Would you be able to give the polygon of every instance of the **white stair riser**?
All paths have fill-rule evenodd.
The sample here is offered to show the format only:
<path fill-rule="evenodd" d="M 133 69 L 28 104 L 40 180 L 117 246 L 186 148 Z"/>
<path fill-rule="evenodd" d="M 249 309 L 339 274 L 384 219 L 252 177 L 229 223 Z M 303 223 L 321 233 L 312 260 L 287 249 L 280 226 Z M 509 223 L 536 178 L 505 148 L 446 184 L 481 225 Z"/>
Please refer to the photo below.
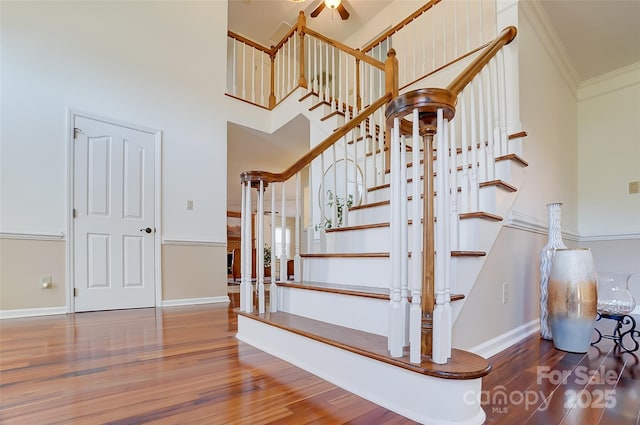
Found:
<path fill-rule="evenodd" d="M 367 229 L 330 232 L 326 233 L 327 242 L 326 247 L 326 253 L 332 253 L 338 252 L 343 253 L 360 253 L 387 252 L 390 250 L 391 230 L 389 226 L 384 227 L 372 228 Z M 409 225 L 408 244 L 411 248 L 413 225 Z"/>
<path fill-rule="evenodd" d="M 279 310 L 317 320 L 384 336 L 388 335 L 389 300 L 353 296 L 294 288 L 279 287 Z"/>
<path fill-rule="evenodd" d="M 303 280 L 328 283 L 334 283 L 384 288 L 389 288 L 390 268 L 390 263 L 389 258 L 346 258 L 335 257 L 331 258 L 303 258 Z"/>
<path fill-rule="evenodd" d="M 389 288 L 391 279 L 391 261 L 389 257 L 373 258 L 368 258 L 360 257 L 354 258 L 332 257 L 308 258 L 303 258 L 303 280 L 305 281 L 351 285 L 356 286 L 383 288 Z M 408 258 L 408 282 L 411 282 L 412 274 L 411 268 L 412 258 Z"/>

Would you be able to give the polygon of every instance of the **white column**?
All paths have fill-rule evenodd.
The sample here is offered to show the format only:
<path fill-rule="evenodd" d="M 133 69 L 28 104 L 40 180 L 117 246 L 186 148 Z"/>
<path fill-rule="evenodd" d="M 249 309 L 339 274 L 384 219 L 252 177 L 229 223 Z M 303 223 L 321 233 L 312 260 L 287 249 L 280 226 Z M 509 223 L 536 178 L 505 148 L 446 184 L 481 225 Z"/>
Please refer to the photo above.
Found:
<path fill-rule="evenodd" d="M 265 313 L 265 299 L 264 276 L 264 183 L 261 179 L 259 183 L 257 204 L 256 225 L 257 240 L 256 253 L 256 273 L 258 297 L 258 312 L 261 314 Z"/>
<path fill-rule="evenodd" d="M 390 231 L 391 229 L 391 244 L 392 248 L 390 253 L 391 269 L 390 303 L 388 348 L 392 357 L 401 357 L 403 349 L 402 340 L 402 322 L 403 314 L 401 308 L 401 288 L 400 279 L 401 269 L 400 213 L 400 172 L 399 167 L 400 163 L 399 130 L 399 119 L 395 118 L 392 130 L 391 143 L 391 180 L 390 184 L 391 198 L 390 208 L 391 212 Z"/>

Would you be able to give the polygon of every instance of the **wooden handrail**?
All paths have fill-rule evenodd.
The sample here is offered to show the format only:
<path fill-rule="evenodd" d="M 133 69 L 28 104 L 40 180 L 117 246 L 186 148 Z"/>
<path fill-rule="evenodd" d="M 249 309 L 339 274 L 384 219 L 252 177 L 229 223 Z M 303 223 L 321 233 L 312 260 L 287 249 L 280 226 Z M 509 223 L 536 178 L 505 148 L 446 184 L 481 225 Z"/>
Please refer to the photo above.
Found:
<path fill-rule="evenodd" d="M 378 109 L 391 100 L 391 94 L 387 93 L 375 102 L 366 108 L 359 114 L 350 121 L 335 131 L 327 138 L 304 155 L 290 167 L 280 173 L 275 173 L 263 171 L 246 171 L 241 173 L 241 182 L 256 182 L 261 180 L 267 183 L 274 182 L 285 182 L 311 163 L 311 162 L 337 141 L 339 140 L 356 127 Z"/>
<path fill-rule="evenodd" d="M 304 33 L 315 37 L 334 47 L 335 47 L 355 57 L 355 58 L 365 62 L 381 70 L 384 70 L 384 62 L 378 60 L 366 54 L 359 50 L 350 47 L 342 43 L 332 39 L 308 28 L 309 27 L 304 27 Z"/>
<path fill-rule="evenodd" d="M 465 70 L 461 73 L 447 86 L 447 90 L 453 92 L 456 96 L 461 93 L 464 88 L 469 84 L 482 69 L 497 53 L 502 47 L 510 43 L 517 36 L 517 29 L 513 26 L 509 26 L 502 31 L 487 47 L 476 59 L 469 64 Z"/>
<path fill-rule="evenodd" d="M 293 26 L 285 35 L 280 41 L 279 43 L 275 45 L 272 49 L 272 54 L 274 54 L 285 44 L 288 39 L 292 37 L 295 32 L 297 32 L 298 28 L 297 26 Z"/>
<path fill-rule="evenodd" d="M 272 54 L 272 49 L 270 49 L 259 44 L 247 38 L 240 35 L 229 30 L 228 32 L 228 36 L 249 45 L 254 48 L 263 52 L 270 55 Z"/>
<path fill-rule="evenodd" d="M 397 32 L 405 26 L 443 0 L 431 0 L 399 23 L 388 30 L 372 41 L 361 49 L 361 51 L 366 53 L 372 49 L 381 42 L 387 38 L 391 36 Z"/>

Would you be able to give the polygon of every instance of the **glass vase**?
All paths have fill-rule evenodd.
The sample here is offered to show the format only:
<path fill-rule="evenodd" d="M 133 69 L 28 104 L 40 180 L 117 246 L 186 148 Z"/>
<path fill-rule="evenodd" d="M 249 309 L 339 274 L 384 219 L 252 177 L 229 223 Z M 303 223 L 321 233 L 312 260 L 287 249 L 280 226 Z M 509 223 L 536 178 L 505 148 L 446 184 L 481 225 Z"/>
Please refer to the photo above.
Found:
<path fill-rule="evenodd" d="M 548 281 L 554 254 L 557 249 L 566 249 L 567 247 L 562 240 L 561 227 L 561 209 L 562 203 L 552 203 L 547 204 L 548 212 L 548 242 L 542 249 L 540 253 L 541 262 L 540 263 L 540 333 L 542 338 L 552 340 L 552 334 L 550 326 L 548 322 L 548 309 L 547 305 L 548 291 Z"/>
<path fill-rule="evenodd" d="M 598 272 L 598 298 L 597 309 L 600 314 L 607 315 L 625 315 L 630 313 L 635 309 L 636 303 L 628 287 L 628 282 L 633 273 L 625 272 Z"/>

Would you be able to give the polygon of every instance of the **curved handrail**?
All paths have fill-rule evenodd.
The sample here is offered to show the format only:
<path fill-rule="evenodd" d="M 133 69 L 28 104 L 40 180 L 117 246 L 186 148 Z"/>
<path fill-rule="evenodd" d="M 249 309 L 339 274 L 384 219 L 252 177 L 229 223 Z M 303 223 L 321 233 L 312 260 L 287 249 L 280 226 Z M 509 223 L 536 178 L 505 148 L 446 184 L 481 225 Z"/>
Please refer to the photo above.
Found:
<path fill-rule="evenodd" d="M 479 74 L 482 69 L 497 53 L 502 47 L 514 40 L 517 34 L 517 28 L 514 26 L 509 26 L 504 29 L 487 47 L 483 52 L 462 71 L 447 87 L 447 89 L 454 93 L 456 96 L 461 93 L 464 88 L 472 81 L 475 76 Z"/>
<path fill-rule="evenodd" d="M 467 85 L 479 74 L 482 69 L 497 53 L 503 47 L 515 39 L 517 32 L 516 26 L 509 26 L 502 31 L 445 89 L 437 88 L 426 88 L 413 90 L 402 94 L 392 100 L 387 107 L 386 116 L 388 124 L 395 117 L 401 118 L 414 108 L 419 108 L 423 125 L 433 125 L 437 109 L 443 108 L 449 120 L 454 116 L 458 96 Z"/>
<path fill-rule="evenodd" d="M 304 27 L 304 33 L 315 37 L 355 57 L 355 58 L 367 63 L 379 69 L 384 70 L 384 62 L 378 60 L 372 57 L 367 55 L 360 50 L 354 49 L 342 43 L 332 39 L 307 27 Z"/>
<path fill-rule="evenodd" d="M 437 4 L 443 0 L 431 0 L 399 23 L 383 33 L 365 46 L 361 49 L 363 52 L 367 52 L 384 40 L 394 34 Z"/>
<path fill-rule="evenodd" d="M 332 145 L 339 140 L 356 127 L 378 109 L 391 100 L 391 93 L 387 93 L 375 102 L 366 108 L 359 114 L 334 132 L 322 142 L 316 146 L 304 155 L 292 165 L 281 173 L 275 173 L 264 171 L 246 171 L 241 173 L 241 182 L 257 182 L 261 180 L 266 183 L 275 182 L 285 182 L 312 162 L 316 158 Z"/>

